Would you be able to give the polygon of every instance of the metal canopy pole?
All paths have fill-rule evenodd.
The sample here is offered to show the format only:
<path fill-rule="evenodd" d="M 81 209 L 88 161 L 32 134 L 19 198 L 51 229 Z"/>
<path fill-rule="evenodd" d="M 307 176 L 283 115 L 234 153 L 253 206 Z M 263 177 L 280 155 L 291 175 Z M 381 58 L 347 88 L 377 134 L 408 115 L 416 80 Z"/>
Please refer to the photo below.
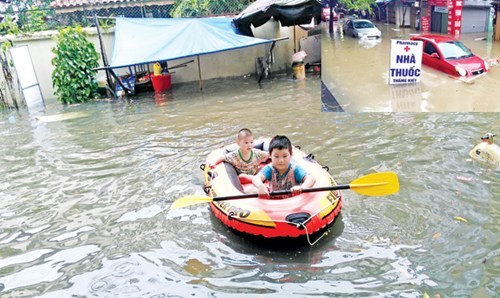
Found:
<path fill-rule="evenodd" d="M 296 27 L 294 24 L 293 28 L 294 38 L 294 47 L 293 45 L 294 49 L 294 53 L 296 53 Z"/>
<path fill-rule="evenodd" d="M 198 69 L 199 79 L 199 89 L 202 90 L 203 88 L 203 83 L 201 75 L 200 59 L 198 54 L 197 56 Z"/>
<path fill-rule="evenodd" d="M 96 14 L 94 14 L 94 18 L 98 35 L 101 51 L 101 52 L 103 63 L 105 67 L 109 66 L 107 59 L 107 54 L 106 56 L 105 50 L 102 39 L 99 22 Z M 106 69 L 106 75 L 108 86 L 111 87 L 111 80 L 108 72 Z"/>

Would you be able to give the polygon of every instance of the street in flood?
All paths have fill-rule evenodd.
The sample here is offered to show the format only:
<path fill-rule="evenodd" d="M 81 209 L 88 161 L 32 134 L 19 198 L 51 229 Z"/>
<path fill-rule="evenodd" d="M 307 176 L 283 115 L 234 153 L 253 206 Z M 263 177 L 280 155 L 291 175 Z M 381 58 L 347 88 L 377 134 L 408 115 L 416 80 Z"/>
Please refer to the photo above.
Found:
<path fill-rule="evenodd" d="M 423 65 L 419 84 L 389 85 L 388 80 L 391 45 L 391 39 L 401 39 L 406 40 L 418 32 L 409 28 L 397 28 L 394 24 L 374 23 L 382 32 L 382 37 L 378 39 L 360 39 L 344 35 L 342 31 L 343 20 L 334 23 L 334 32 L 329 34 L 328 23 L 323 23 L 322 44 L 322 80 L 327 89 L 336 100 L 341 109 L 348 112 L 500 112 L 500 102 L 498 98 L 498 90 L 500 79 L 500 65 L 498 61 L 500 57 L 500 42 L 486 41 L 486 33 L 462 34 L 460 41 L 470 48 L 473 53 L 490 62 L 491 66 L 489 72 L 467 80 L 455 78 L 445 73 Z"/>
<path fill-rule="evenodd" d="M 161 94 L 146 93 L 131 100 L 114 100 L 67 106 L 51 103 L 43 114 L 33 117 L 24 110 L 0 114 L 0 170 L 2 195 L 0 217 L 0 297 L 231 297 L 244 293 L 251 297 L 312 297 L 424 297 L 494 297 L 498 292 L 498 236 L 500 184 L 500 169 L 471 160 L 469 152 L 486 132 L 500 133 L 500 125 L 496 113 L 325 113 L 320 111 L 320 75 L 309 75 L 301 82 L 283 74 L 258 85 L 254 77 L 206 80 L 203 94 L 199 92 L 197 83 L 177 84 L 168 92 Z M 201 165 L 212 150 L 235 141 L 235 132 L 244 127 L 251 128 L 257 138 L 284 134 L 325 167 L 338 183 L 345 184 L 370 173 L 394 171 L 401 182 L 398 194 L 370 197 L 344 189 L 341 214 L 325 236 L 317 243 L 270 249 L 233 233 L 213 217 L 207 203 L 171 210 L 172 202 L 189 195 L 204 196 Z"/>

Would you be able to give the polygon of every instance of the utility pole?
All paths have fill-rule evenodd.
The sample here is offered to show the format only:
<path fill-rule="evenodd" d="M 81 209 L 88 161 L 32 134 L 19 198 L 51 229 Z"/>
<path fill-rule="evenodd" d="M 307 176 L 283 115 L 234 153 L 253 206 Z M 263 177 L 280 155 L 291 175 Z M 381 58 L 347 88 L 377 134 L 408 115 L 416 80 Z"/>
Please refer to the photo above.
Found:
<path fill-rule="evenodd" d="M 334 6 L 336 5 L 337 1 L 338 0 L 323 0 L 323 6 L 324 6 L 328 5 L 330 10 L 329 11 L 329 33 L 333 33 L 333 14 Z"/>

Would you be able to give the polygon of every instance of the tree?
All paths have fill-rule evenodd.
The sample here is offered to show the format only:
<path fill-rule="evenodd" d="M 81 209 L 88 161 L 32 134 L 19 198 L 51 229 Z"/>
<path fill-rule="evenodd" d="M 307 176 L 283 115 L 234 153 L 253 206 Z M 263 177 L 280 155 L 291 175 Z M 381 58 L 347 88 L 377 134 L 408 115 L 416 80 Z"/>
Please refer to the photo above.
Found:
<path fill-rule="evenodd" d="M 338 0 L 340 5 L 344 6 L 345 7 L 349 10 L 357 11 L 361 11 L 365 10 L 370 13 L 373 11 L 373 6 L 377 5 L 376 4 L 375 0 Z"/>
<path fill-rule="evenodd" d="M 370 14 L 373 12 L 373 8 L 376 4 L 375 0 L 322 0 L 323 6 L 328 5 L 331 9 L 339 5 L 347 9 L 345 10 L 358 12 L 359 11 L 365 11 Z M 329 32 L 333 32 L 333 20 L 330 16 Z"/>
<path fill-rule="evenodd" d="M 31 33 L 48 29 L 47 20 L 54 12 L 50 9 L 50 0 L 12 0 L 6 12 L 10 13 L 18 16 L 18 21 L 21 33 Z"/>
<path fill-rule="evenodd" d="M 323 5 L 325 6 L 327 5 L 331 7 L 335 7 L 337 4 L 343 7 L 348 10 L 355 11 L 361 11 L 365 10 L 371 13 L 373 10 L 373 8 L 376 4 L 375 0 L 323 0 Z"/>

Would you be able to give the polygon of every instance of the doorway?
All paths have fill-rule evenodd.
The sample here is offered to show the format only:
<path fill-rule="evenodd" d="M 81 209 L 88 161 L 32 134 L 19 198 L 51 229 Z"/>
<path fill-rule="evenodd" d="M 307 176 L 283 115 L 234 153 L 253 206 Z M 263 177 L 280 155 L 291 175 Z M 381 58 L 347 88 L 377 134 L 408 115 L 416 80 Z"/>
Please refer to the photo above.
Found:
<path fill-rule="evenodd" d="M 448 29 L 448 8 L 446 7 L 438 7 L 434 6 L 432 9 L 431 20 L 431 32 L 434 32 L 446 34 Z"/>

